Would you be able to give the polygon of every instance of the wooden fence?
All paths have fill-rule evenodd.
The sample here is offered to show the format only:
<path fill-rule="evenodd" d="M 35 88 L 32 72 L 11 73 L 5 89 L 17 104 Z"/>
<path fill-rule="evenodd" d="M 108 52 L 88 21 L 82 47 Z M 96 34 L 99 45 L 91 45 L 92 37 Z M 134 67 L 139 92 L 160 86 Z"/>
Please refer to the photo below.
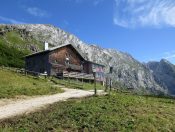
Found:
<path fill-rule="evenodd" d="M 61 81 L 58 83 L 65 85 L 65 84 L 71 86 L 79 88 L 82 88 L 83 90 L 85 80 L 86 82 L 89 81 L 94 82 L 95 85 L 94 86 L 95 90 L 96 88 L 96 80 L 94 76 L 92 75 L 94 74 L 90 74 L 75 72 L 70 72 L 64 71 L 63 74 L 63 81 Z M 0 66 L 0 69 L 3 69 L 8 70 L 13 72 L 22 74 L 23 75 L 31 75 L 36 78 L 36 77 L 38 78 L 42 76 L 44 76 L 46 79 L 47 75 L 47 74 L 31 71 L 25 70 L 26 69 L 15 68 Z M 71 81 L 71 79 L 73 80 L 74 79 L 78 80 L 76 81 Z M 51 79 L 52 81 L 54 80 L 52 79 Z"/>
<path fill-rule="evenodd" d="M 79 79 L 90 80 L 94 80 L 94 78 L 93 74 L 89 74 L 76 72 L 70 72 L 64 71 L 63 73 L 63 77 L 66 78 L 73 78 L 71 79 L 75 78 L 73 79 Z"/>
<path fill-rule="evenodd" d="M 68 86 L 79 88 L 82 88 L 83 89 L 84 84 L 85 80 L 86 82 L 90 81 L 88 82 L 92 82 L 96 81 L 93 79 L 95 79 L 93 75 L 94 74 L 89 74 L 77 72 L 73 72 L 63 71 L 63 73 L 61 74 L 59 74 L 55 77 L 60 78 L 64 80 L 59 82 L 61 85 L 62 83 L 67 85 Z"/>
<path fill-rule="evenodd" d="M 18 73 L 25 75 L 31 75 L 37 77 L 38 77 L 42 76 L 47 77 L 47 74 L 37 72 L 31 71 L 26 70 L 22 68 L 16 68 L 8 67 L 0 66 L 1 70 L 2 69 L 8 70 L 13 72 Z"/>

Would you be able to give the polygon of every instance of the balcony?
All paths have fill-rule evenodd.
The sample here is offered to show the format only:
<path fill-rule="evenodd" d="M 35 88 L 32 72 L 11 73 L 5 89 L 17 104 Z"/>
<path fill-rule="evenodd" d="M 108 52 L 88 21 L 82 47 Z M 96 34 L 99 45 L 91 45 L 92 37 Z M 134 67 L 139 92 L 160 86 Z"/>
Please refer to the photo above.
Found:
<path fill-rule="evenodd" d="M 59 68 L 63 69 L 61 68 L 65 69 L 69 69 L 78 71 L 82 71 L 83 70 L 83 66 L 81 66 L 73 64 L 65 64 L 53 63 L 49 63 L 53 66 L 52 67 Z"/>
<path fill-rule="evenodd" d="M 72 64 L 66 64 L 66 68 L 68 69 L 68 68 L 73 70 L 82 71 L 83 70 L 83 66 L 76 65 Z"/>

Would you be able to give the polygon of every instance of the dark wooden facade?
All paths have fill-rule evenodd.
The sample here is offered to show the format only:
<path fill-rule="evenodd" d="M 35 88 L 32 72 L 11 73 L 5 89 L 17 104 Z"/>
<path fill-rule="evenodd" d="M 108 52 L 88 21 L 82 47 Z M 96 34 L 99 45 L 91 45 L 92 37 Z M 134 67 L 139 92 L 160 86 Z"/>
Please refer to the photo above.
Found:
<path fill-rule="evenodd" d="M 42 52 L 44 53 L 39 53 L 35 55 L 27 56 L 25 59 L 25 69 L 28 71 L 36 72 L 41 73 L 47 72 L 50 76 L 50 71 L 49 69 L 51 68 L 48 60 L 49 56 L 48 52 Z"/>
<path fill-rule="evenodd" d="M 99 64 L 94 63 L 86 60 L 80 53 L 80 52 L 76 50 L 74 46 L 72 44 L 68 44 L 66 45 L 65 45 L 51 49 L 41 52 L 36 53 L 28 56 L 26 56 L 26 70 L 36 72 L 42 73 L 47 72 L 48 75 L 56 75 L 62 73 L 64 72 L 62 71 L 77 72 L 81 72 L 89 74 L 93 73 L 93 69 L 96 69 L 97 75 L 97 79 L 99 76 L 99 81 L 101 81 L 104 75 L 104 66 Z M 67 59 L 68 57 L 68 61 Z"/>
<path fill-rule="evenodd" d="M 62 47 L 55 50 L 49 53 L 49 62 L 51 66 L 51 74 L 54 75 L 54 74 L 63 72 L 65 70 L 81 72 L 83 71 L 83 64 L 84 60 L 82 56 L 76 51 L 72 45 L 69 45 Z M 66 62 L 66 58 L 69 58 L 69 62 Z M 85 71 L 83 72 L 88 72 L 86 71 Z"/>

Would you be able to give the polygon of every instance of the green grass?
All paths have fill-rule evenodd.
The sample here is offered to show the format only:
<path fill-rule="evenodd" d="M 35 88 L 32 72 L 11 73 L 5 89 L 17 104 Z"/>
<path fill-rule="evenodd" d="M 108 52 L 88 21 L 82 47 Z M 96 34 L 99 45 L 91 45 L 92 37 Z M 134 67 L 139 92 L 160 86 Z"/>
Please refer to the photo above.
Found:
<path fill-rule="evenodd" d="M 175 100 L 171 99 L 158 98 L 154 97 L 147 97 L 121 93 L 114 93 L 109 96 L 92 97 L 83 99 L 76 99 L 65 102 L 60 102 L 53 105 L 48 106 L 48 108 L 44 110 L 28 115 L 5 120 L 0 123 L 0 130 L 13 131 L 75 131 L 135 131 L 141 132 L 144 131 L 146 132 L 151 131 L 175 131 Z"/>
<path fill-rule="evenodd" d="M 37 48 L 42 49 L 44 48 L 43 44 L 40 44 L 42 43 L 34 39 L 29 37 L 27 38 L 22 37 L 20 33 L 16 31 L 9 31 L 11 32 L 7 32 L 5 36 L 4 36 L 6 39 L 11 45 L 12 46 L 18 47 L 22 50 L 30 50 L 28 49 L 27 49 L 27 45 L 30 44 L 32 44 L 36 46 Z"/>
<path fill-rule="evenodd" d="M 61 88 L 55 87 L 52 85 L 54 84 L 47 80 L 39 78 L 35 78 L 31 76 L 25 76 L 21 74 L 16 73 L 8 70 L 3 69 L 0 69 L 0 98 L 12 98 L 16 96 L 23 95 L 32 96 L 37 95 L 41 95 L 52 94 L 62 92 Z"/>
<path fill-rule="evenodd" d="M 0 43 L 0 65 L 15 67 L 24 67 L 24 56 L 26 55 L 25 53 L 20 51 L 17 49 L 13 47 L 10 47 L 1 43 L 1 40 Z"/>
<path fill-rule="evenodd" d="M 90 90 L 94 89 L 94 83 L 92 82 L 83 82 L 79 80 L 71 79 L 70 80 L 66 79 L 62 80 L 62 79 L 53 78 L 52 80 L 56 83 L 61 85 L 65 85 L 63 86 L 70 88 L 68 87 L 73 88 L 75 88 L 85 90 Z M 97 82 L 96 85 L 97 90 L 104 90 L 105 88 L 101 83 Z"/>
<path fill-rule="evenodd" d="M 20 34 L 14 31 L 12 31 L 7 33 L 6 34 L 6 38 L 8 41 L 9 42 L 14 45 L 19 45 L 23 46 L 25 43 L 25 42 L 20 35 Z"/>
<path fill-rule="evenodd" d="M 2 36 L 0 36 L 0 66 L 5 65 L 3 66 L 18 67 L 24 67 L 24 59 L 25 55 L 27 55 L 31 53 L 30 48 L 28 47 L 32 46 L 35 47 L 40 50 L 43 49 L 43 45 L 39 42 L 34 39 L 30 38 L 23 38 L 20 34 L 19 32 L 15 31 L 11 31 L 9 32 L 8 32 Z M 0 28 L 4 28 L 2 27 L 0 27 Z"/>

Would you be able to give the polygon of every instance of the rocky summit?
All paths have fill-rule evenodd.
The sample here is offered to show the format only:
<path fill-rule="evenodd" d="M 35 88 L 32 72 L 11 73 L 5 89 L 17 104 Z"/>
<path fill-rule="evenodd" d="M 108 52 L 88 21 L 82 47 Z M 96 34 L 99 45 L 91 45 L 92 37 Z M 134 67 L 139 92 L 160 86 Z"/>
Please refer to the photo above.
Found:
<path fill-rule="evenodd" d="M 128 53 L 124 53 L 113 49 L 105 49 L 98 46 L 94 44 L 87 44 L 82 41 L 71 33 L 66 32 L 59 28 L 55 27 L 51 25 L 35 24 L 27 24 L 25 25 L 1 25 L 0 28 L 1 28 L 0 32 L 2 36 L 8 32 L 14 31 L 20 34 L 21 39 L 32 39 L 36 41 L 31 41 L 27 43 L 25 47 L 32 52 L 37 52 L 35 51 L 43 50 L 43 46 L 38 46 L 40 44 L 44 44 L 44 41 L 47 41 L 51 46 L 55 46 L 69 43 L 74 44 L 90 61 L 92 61 L 106 65 L 106 73 L 110 72 L 109 71 L 109 66 L 114 66 L 114 71 L 112 75 L 113 83 L 116 86 L 138 92 L 138 93 L 165 94 L 175 94 L 175 90 L 172 89 L 175 87 L 175 72 L 168 74 L 161 74 L 162 72 L 165 73 L 164 69 L 168 67 L 161 65 L 161 66 L 157 63 L 148 63 L 148 65 L 143 64 L 136 60 L 130 55 Z M 170 80 L 163 81 L 165 83 L 160 83 L 164 78 L 171 77 Z M 35 45 L 35 42 L 39 44 Z M 156 67 L 156 70 L 152 67 Z M 175 65 L 171 64 L 173 68 L 173 66 Z M 168 70 L 170 69 L 165 69 Z"/>
<path fill-rule="evenodd" d="M 164 87 L 168 89 L 170 94 L 171 94 L 175 95 L 175 66 L 168 61 L 164 59 L 163 59 L 159 62 L 148 62 L 147 65 L 149 67 L 153 74 L 155 79 L 156 79 L 156 81 Z"/>

